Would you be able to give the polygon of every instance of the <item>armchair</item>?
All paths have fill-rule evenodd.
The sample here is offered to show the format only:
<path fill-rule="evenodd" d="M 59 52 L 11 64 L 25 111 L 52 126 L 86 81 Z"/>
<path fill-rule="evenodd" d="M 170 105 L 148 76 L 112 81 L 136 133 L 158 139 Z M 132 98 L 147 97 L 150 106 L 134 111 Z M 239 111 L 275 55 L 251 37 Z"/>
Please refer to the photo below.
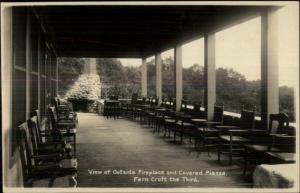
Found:
<path fill-rule="evenodd" d="M 275 152 L 292 152 L 294 147 L 293 142 L 294 136 L 289 136 L 287 135 L 289 124 L 289 119 L 287 115 L 283 113 L 277 114 L 270 114 L 269 124 L 269 128 L 264 130 L 249 130 L 249 137 L 252 143 L 245 145 L 246 153 L 244 159 L 244 168 L 243 173 L 246 174 L 248 165 L 250 163 L 254 163 L 255 165 L 266 162 L 269 162 L 270 156 L 272 154 L 274 155 Z M 275 123 L 277 123 L 277 127 L 275 127 Z"/>
<path fill-rule="evenodd" d="M 202 148 L 202 150 L 208 150 L 208 147 L 216 147 L 218 143 L 219 137 L 219 130 L 215 127 L 223 125 L 223 117 L 224 107 L 223 105 L 219 106 L 215 104 L 214 109 L 213 117 L 212 121 L 208 121 L 205 119 L 192 119 L 193 122 L 198 126 L 196 131 L 195 140 L 195 145 L 196 147 L 200 140 Z M 209 150 L 208 153 L 209 155 Z"/>
<path fill-rule="evenodd" d="M 54 107 L 48 107 L 48 111 L 50 119 L 51 127 L 52 127 L 52 131 L 54 134 L 54 136 L 59 136 L 59 138 L 54 141 L 61 141 L 63 137 L 64 138 L 68 138 L 69 139 L 70 137 L 73 138 L 74 152 L 75 155 L 76 153 L 76 124 L 71 120 L 57 120 L 56 112 Z"/>
<path fill-rule="evenodd" d="M 243 145 L 250 142 L 250 140 L 244 137 L 249 129 L 253 129 L 254 128 L 255 118 L 255 109 L 252 110 L 254 111 L 250 111 L 243 109 L 242 109 L 241 113 L 241 117 L 239 122 L 239 126 L 217 126 L 215 127 L 219 130 L 219 134 L 218 155 L 218 161 L 220 161 L 221 155 L 222 154 L 228 154 L 229 158 L 229 164 L 232 165 L 233 157 L 233 156 L 240 157 L 245 153 L 245 150 Z"/>
<path fill-rule="evenodd" d="M 31 138 L 32 143 L 33 145 L 33 149 L 34 155 L 46 154 L 53 153 L 60 153 L 69 157 L 72 149 L 72 146 L 68 143 L 65 141 L 56 141 L 58 142 L 49 141 L 43 142 L 40 135 L 39 128 L 38 130 L 37 116 L 33 116 L 28 120 L 27 121 L 29 131 Z"/>
<path fill-rule="evenodd" d="M 56 110 L 57 118 L 59 120 L 70 120 L 74 122 L 74 123 L 78 123 L 78 120 L 76 112 L 74 112 L 73 107 L 71 103 L 63 100 L 61 100 L 57 97 L 55 97 L 51 99 L 52 106 L 54 106 Z"/>
<path fill-rule="evenodd" d="M 69 177 L 69 186 L 76 187 L 77 183 L 76 179 L 77 171 L 77 160 L 73 158 L 71 159 L 63 159 L 61 154 L 52 154 L 34 155 L 32 142 L 30 139 L 30 134 L 28 130 L 28 126 L 27 121 L 18 127 L 18 132 L 19 138 L 18 142 L 22 167 L 23 173 L 22 171 L 23 176 L 24 186 L 27 187 L 45 186 L 51 187 L 54 185 L 55 179 L 60 177 L 67 176 Z"/>

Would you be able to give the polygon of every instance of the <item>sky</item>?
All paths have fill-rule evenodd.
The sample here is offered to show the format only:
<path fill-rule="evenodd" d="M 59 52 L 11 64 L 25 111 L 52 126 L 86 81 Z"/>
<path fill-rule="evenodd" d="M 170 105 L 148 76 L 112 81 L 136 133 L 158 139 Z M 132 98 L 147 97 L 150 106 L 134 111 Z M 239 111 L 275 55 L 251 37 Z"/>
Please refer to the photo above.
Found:
<path fill-rule="evenodd" d="M 260 79 L 260 67 L 261 53 L 260 48 L 261 44 L 260 31 L 260 17 L 249 20 L 249 21 L 239 24 L 216 33 L 215 39 L 216 45 L 216 68 L 220 67 L 225 68 L 232 68 L 236 71 L 244 75 L 247 80 L 255 80 Z"/>
<path fill-rule="evenodd" d="M 202 66 L 204 66 L 204 38 L 201 38 L 187 43 L 182 46 L 182 52 L 183 67 L 189 67 L 196 63 Z"/>
<path fill-rule="evenodd" d="M 221 31 L 217 32 L 215 37 L 216 47 L 216 68 L 220 67 L 227 68 L 232 68 L 245 76 L 247 80 L 255 80 L 260 79 L 261 73 L 260 65 L 261 55 L 261 39 L 260 35 L 261 25 L 261 18 L 257 17 L 240 24 L 233 26 Z M 297 10 L 292 7 L 285 7 L 278 11 L 278 45 L 279 53 L 278 57 L 279 67 L 279 85 L 295 86 L 299 70 L 299 49 L 295 49 L 299 40 L 297 30 L 299 26 L 296 20 L 291 19 L 297 17 Z M 204 39 L 203 38 L 184 44 L 182 48 L 183 50 L 182 56 L 183 58 L 183 67 L 188 67 L 196 63 L 204 66 Z M 124 65 L 128 65 L 137 66 L 141 65 L 141 59 L 120 59 Z M 174 57 L 174 49 L 163 51 L 162 58 L 170 56 Z"/>
<path fill-rule="evenodd" d="M 138 58 L 120 58 L 119 60 L 121 61 L 122 65 L 126 66 L 130 66 L 137 67 L 141 65 L 142 64 L 142 60 Z"/>

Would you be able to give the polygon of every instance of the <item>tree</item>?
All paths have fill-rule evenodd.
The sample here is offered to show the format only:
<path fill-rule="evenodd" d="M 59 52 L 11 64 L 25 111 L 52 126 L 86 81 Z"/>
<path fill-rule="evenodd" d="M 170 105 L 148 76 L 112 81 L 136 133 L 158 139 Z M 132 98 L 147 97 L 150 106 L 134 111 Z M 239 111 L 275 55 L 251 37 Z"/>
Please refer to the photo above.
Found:
<path fill-rule="evenodd" d="M 281 86 L 279 89 L 279 108 L 280 112 L 284 112 L 284 113 L 288 114 L 289 117 L 291 121 L 295 121 L 294 103 L 294 89 L 290 87 L 286 86 Z"/>
<path fill-rule="evenodd" d="M 170 56 L 162 60 L 162 93 L 164 98 L 174 98 L 175 96 L 175 66 L 173 58 Z"/>
<path fill-rule="evenodd" d="M 82 73 L 84 69 L 85 61 L 85 59 L 81 58 L 63 57 L 59 57 L 58 59 L 59 69 L 59 73 L 79 74 L 83 74 Z"/>
<path fill-rule="evenodd" d="M 152 97 L 156 96 L 156 68 L 155 61 L 156 60 L 152 59 L 146 63 L 147 67 L 147 96 L 154 96 Z"/>
<path fill-rule="evenodd" d="M 247 81 L 244 75 L 237 72 L 232 69 L 218 68 L 216 71 L 216 82 L 217 102 L 225 104 L 225 109 L 229 111 L 239 113 L 243 105 L 246 108 L 251 109 L 255 106 L 258 113 L 260 112 L 260 80 L 252 81 Z"/>
<path fill-rule="evenodd" d="M 219 68 L 216 71 L 216 87 L 217 103 L 223 103 L 225 106 L 225 110 L 239 113 L 242 106 L 248 109 L 255 107 L 258 115 L 261 110 L 261 80 L 248 81 L 244 75 L 237 72 L 233 69 Z M 97 70 L 100 77 L 100 81 L 102 85 L 102 98 L 106 98 L 110 95 L 118 95 L 123 98 L 131 98 L 133 93 L 141 93 L 141 67 L 123 66 L 120 60 L 115 59 L 97 58 Z M 196 102 L 204 103 L 203 99 L 205 87 L 204 74 L 204 67 L 197 64 L 195 64 L 187 68 L 183 68 L 183 98 L 191 103 Z M 64 93 L 73 83 L 83 71 L 84 63 L 84 59 L 74 58 L 59 58 L 59 89 L 60 93 Z M 162 61 L 163 80 L 163 92 L 166 97 L 174 97 L 175 89 L 175 67 L 173 57 L 169 57 Z M 279 101 L 280 111 L 287 113 L 293 122 L 295 116 L 294 109 L 294 91 L 292 87 L 282 86 L 279 89 Z M 148 97 L 156 95 L 156 71 L 155 60 L 147 61 L 147 83 Z"/>
<path fill-rule="evenodd" d="M 70 88 L 78 78 L 81 73 L 82 75 L 83 69 L 84 71 L 85 60 L 82 58 L 63 57 L 59 57 L 58 60 L 58 73 L 59 81 L 58 85 L 59 89 L 58 93 L 63 97 Z"/>
<path fill-rule="evenodd" d="M 120 60 L 113 58 L 97 58 L 97 71 L 100 76 L 100 80 L 102 84 L 102 98 L 106 98 L 112 95 L 117 95 L 123 98 L 131 98 L 132 94 L 141 92 L 141 77 L 140 68 L 138 67 L 127 66 L 123 66 Z"/>

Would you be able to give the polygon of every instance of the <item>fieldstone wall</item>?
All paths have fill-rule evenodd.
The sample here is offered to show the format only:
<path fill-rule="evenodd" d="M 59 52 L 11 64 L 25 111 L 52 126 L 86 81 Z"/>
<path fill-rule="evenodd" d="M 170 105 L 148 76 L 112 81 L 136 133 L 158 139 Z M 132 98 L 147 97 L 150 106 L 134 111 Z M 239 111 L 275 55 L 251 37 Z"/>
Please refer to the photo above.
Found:
<path fill-rule="evenodd" d="M 87 112 L 96 112 L 97 110 L 96 100 L 100 99 L 101 93 L 101 86 L 100 79 L 99 75 L 95 74 L 82 74 L 67 93 L 66 93 L 65 97 L 70 101 L 72 102 L 74 106 L 78 105 L 80 105 L 81 104 L 76 104 L 74 105 L 74 103 L 85 103 L 82 105 L 86 105 L 86 107 L 85 108 Z M 83 110 L 85 109 L 80 109 Z"/>

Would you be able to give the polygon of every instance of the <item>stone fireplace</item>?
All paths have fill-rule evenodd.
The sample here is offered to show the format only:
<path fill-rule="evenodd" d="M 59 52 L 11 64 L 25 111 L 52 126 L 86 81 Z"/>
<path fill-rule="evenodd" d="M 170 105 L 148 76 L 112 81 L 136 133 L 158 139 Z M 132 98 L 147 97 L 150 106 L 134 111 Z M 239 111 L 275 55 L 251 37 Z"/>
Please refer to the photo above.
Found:
<path fill-rule="evenodd" d="M 71 102 L 72 102 L 74 110 L 76 111 L 91 112 L 96 112 L 97 110 L 97 100 L 99 100 L 101 96 L 101 87 L 100 78 L 97 72 L 96 67 L 96 58 L 87 58 L 85 64 L 84 73 L 80 75 L 78 79 L 66 94 L 66 98 Z"/>

